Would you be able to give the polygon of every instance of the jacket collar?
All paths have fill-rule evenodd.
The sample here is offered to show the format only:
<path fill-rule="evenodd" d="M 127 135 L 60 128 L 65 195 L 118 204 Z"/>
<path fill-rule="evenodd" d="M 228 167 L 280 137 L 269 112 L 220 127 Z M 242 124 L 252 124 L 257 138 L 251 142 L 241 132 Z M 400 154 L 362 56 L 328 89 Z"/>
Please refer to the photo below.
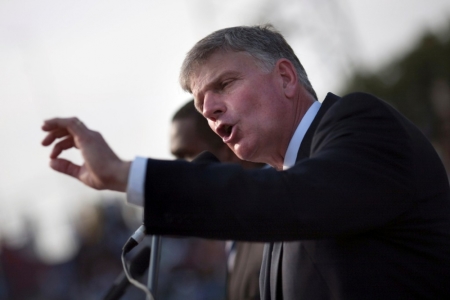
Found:
<path fill-rule="evenodd" d="M 341 98 L 331 93 L 328 93 L 321 106 L 317 114 L 306 133 L 303 139 L 300 147 L 297 154 L 296 163 L 302 159 L 309 157 L 310 153 L 311 145 L 313 137 L 318 126 L 322 118 L 331 106 L 335 104 L 335 103 Z"/>

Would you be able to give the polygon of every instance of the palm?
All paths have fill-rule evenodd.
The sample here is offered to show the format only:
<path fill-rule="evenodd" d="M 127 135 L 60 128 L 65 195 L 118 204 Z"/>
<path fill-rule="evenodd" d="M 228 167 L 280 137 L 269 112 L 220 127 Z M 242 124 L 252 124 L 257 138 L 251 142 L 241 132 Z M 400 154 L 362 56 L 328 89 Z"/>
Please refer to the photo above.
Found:
<path fill-rule="evenodd" d="M 79 172 L 78 179 L 85 184 L 95 189 L 104 189 L 101 182 L 97 176 L 87 167 L 85 163 L 84 164 L 80 166 Z"/>

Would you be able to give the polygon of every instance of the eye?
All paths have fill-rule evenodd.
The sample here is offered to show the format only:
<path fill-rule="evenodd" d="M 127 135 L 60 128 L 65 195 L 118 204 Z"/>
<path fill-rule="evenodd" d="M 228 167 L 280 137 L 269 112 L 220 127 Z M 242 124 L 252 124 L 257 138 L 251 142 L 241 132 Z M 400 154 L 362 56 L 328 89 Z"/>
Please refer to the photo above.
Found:
<path fill-rule="evenodd" d="M 221 88 L 223 89 L 233 82 L 233 80 L 231 79 L 227 79 L 229 80 L 224 80 L 221 84 Z"/>

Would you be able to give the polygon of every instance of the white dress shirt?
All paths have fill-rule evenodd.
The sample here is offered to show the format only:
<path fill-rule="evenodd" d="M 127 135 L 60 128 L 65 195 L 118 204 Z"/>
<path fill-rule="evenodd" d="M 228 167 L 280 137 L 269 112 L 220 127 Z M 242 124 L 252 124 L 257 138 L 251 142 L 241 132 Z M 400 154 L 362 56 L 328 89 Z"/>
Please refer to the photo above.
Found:
<path fill-rule="evenodd" d="M 302 119 L 297 128 L 293 136 L 292 137 L 286 152 L 284 161 L 283 166 L 283 170 L 286 170 L 295 165 L 298 151 L 300 147 L 302 141 L 305 135 L 321 106 L 321 102 L 315 101 L 310 107 Z"/>

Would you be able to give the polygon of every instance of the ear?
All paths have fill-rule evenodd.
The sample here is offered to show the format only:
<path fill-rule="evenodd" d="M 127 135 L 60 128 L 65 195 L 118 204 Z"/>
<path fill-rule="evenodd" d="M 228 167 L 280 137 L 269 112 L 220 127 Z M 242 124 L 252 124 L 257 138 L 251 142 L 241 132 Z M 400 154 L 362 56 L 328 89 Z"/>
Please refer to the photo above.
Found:
<path fill-rule="evenodd" d="M 283 58 L 278 61 L 275 67 L 277 70 L 280 77 L 283 89 L 286 97 L 291 98 L 294 96 L 299 84 L 296 70 L 293 64 L 288 60 Z"/>

